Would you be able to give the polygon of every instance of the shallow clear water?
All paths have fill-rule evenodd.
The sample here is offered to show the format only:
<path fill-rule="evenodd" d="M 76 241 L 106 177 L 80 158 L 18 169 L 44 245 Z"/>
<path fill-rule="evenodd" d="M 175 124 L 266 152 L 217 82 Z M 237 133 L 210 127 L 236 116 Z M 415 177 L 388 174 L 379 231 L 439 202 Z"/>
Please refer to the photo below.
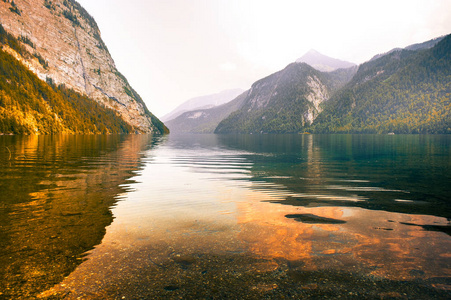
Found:
<path fill-rule="evenodd" d="M 150 136 L 38 136 L 32 137 L 0 136 L 0 299 L 36 297 L 75 299 L 168 299 L 255 299 L 316 298 L 321 297 L 439 299 L 451 298 L 451 244 L 450 231 L 451 205 L 451 136 L 386 135 L 198 135 L 154 137 Z"/>

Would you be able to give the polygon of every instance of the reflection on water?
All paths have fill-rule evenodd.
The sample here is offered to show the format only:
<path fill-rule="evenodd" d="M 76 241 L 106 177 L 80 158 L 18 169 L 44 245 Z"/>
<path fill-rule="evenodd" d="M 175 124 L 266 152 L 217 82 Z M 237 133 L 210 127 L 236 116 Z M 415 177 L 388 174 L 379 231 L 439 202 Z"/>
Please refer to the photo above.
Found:
<path fill-rule="evenodd" d="M 127 190 L 119 187 L 140 168 L 140 152 L 148 143 L 148 137 L 132 136 L 78 136 L 63 135 L 59 136 L 0 136 L 0 229 L 0 298 L 11 299 L 27 298 L 56 284 L 69 274 L 82 262 L 84 253 L 100 243 L 105 233 L 105 227 L 111 223 L 113 219 L 110 208 L 117 201 L 117 195 Z"/>
<path fill-rule="evenodd" d="M 114 299 L 173 299 L 225 298 L 270 299 L 336 297 L 373 298 L 446 299 L 451 297 L 451 244 L 449 219 L 451 212 L 451 138 L 447 136 L 312 135 L 198 135 L 172 136 L 156 139 L 141 136 L 89 137 L 74 137 L 69 141 L 47 138 L 45 146 L 41 137 L 19 139 L 13 142 L 10 137 L 1 137 L 0 146 L 12 149 L 14 160 L 8 160 L 8 149 L 1 150 L 2 186 L 8 191 L 1 198 L 2 243 L 7 247 L 1 254 L 1 263 L 8 266 L 1 279 L 2 286 L 32 295 L 44 290 L 30 285 L 37 284 L 46 289 L 39 297 Z M 48 277 L 56 267 L 55 278 Z"/>

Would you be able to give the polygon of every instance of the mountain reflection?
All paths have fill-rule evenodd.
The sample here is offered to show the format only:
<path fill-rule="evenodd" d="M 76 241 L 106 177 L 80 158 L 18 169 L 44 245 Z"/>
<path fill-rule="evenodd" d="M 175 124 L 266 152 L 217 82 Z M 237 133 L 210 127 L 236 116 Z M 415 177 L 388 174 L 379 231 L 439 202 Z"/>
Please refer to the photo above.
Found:
<path fill-rule="evenodd" d="M 142 150 L 150 145 L 151 136 L 117 135 L 104 136 L 80 135 L 59 135 L 57 136 L 0 136 L 0 191 L 0 281 L 0 297 L 15 298 L 24 298 L 31 297 L 60 281 L 69 274 L 82 262 L 84 253 L 100 243 L 105 233 L 105 227 L 111 223 L 113 219 L 110 209 L 118 200 L 118 196 L 125 191 L 120 185 L 126 182 L 141 166 L 140 159 Z"/>
<path fill-rule="evenodd" d="M 450 200 L 450 186 L 449 162 L 443 160 L 449 153 L 449 138 L 444 142 L 438 137 L 405 136 L 401 137 L 373 136 L 294 136 L 252 136 L 238 135 L 217 137 L 225 147 L 247 151 L 246 157 L 251 163 L 252 198 L 238 205 L 239 223 L 243 224 L 239 237 L 248 243 L 251 252 L 268 259 L 295 261 L 302 262 L 303 270 L 340 269 L 350 272 L 356 271 L 397 280 L 440 277 L 449 266 L 449 239 L 443 239 L 442 233 L 449 234 Z"/>
<path fill-rule="evenodd" d="M 366 209 L 393 212 L 431 215 L 451 219 L 450 199 L 451 191 L 451 178 L 449 161 L 445 159 L 450 155 L 451 149 L 450 139 L 432 136 L 335 135 L 285 135 L 271 135 L 259 136 L 233 135 L 231 136 L 219 136 L 220 142 L 230 147 L 255 153 L 246 157 L 253 163 L 252 180 L 256 182 L 255 187 L 266 189 L 266 186 L 276 185 L 285 190 L 285 196 L 271 201 L 292 206 L 313 207 L 330 206 L 337 207 L 358 207 Z"/>

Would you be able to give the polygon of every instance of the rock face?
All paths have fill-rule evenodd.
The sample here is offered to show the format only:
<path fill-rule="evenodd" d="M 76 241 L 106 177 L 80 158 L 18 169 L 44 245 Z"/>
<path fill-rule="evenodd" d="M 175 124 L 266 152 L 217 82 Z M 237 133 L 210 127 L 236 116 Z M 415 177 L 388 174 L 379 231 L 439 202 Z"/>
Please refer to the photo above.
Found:
<path fill-rule="evenodd" d="M 315 76 L 308 78 L 307 85 L 310 90 L 306 97 L 311 104 L 307 111 L 304 115 L 305 120 L 310 124 L 312 124 L 316 117 L 322 110 L 320 104 L 329 99 L 329 92 L 327 87 Z"/>
<path fill-rule="evenodd" d="M 87 96 L 108 108 L 113 109 L 129 124 L 138 132 L 145 133 L 163 133 L 168 129 L 154 116 L 147 109 L 143 101 L 117 69 L 114 62 L 101 38 L 100 32 L 94 19 L 75 0 L 17 0 L 11 1 L 0 1 L 0 21 L 4 28 L 22 42 L 35 57 L 26 59 L 21 57 L 11 49 L 4 49 L 12 54 L 41 79 L 58 85 L 63 84 L 67 87 Z"/>

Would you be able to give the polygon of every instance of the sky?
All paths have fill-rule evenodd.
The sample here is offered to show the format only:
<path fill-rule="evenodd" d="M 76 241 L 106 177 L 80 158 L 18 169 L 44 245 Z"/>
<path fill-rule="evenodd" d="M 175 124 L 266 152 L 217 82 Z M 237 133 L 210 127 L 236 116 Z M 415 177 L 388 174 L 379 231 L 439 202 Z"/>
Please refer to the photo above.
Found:
<path fill-rule="evenodd" d="M 162 117 L 190 98 L 216 93 L 228 89 L 240 88 L 247 89 L 256 81 L 282 69 L 313 48 L 325 55 L 359 64 L 371 59 L 376 54 L 386 52 L 396 47 L 403 47 L 451 33 L 451 0 L 308 0 L 127 0 L 77 0 L 96 20 L 104 40 L 120 72 L 125 75 L 132 86 L 142 97 L 150 111 L 158 117 Z"/>

